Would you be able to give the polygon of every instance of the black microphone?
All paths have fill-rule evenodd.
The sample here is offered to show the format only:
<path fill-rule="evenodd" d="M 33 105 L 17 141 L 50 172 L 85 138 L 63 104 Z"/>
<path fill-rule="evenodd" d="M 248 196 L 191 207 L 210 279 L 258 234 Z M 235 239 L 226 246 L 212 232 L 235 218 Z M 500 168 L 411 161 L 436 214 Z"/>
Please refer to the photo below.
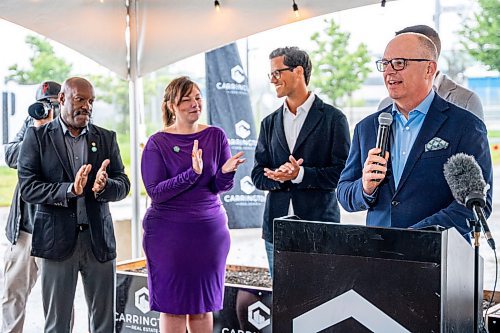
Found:
<path fill-rule="evenodd" d="M 459 153 L 450 157 L 444 165 L 444 176 L 448 184 L 454 198 L 460 203 L 473 211 L 475 219 L 481 223 L 485 236 L 490 247 L 495 251 L 495 242 L 488 227 L 483 209 L 486 204 L 486 193 L 489 188 L 483 177 L 481 169 L 474 157 L 463 153 Z"/>
<path fill-rule="evenodd" d="M 378 117 L 378 121 L 379 123 L 375 148 L 380 148 L 381 152 L 377 155 L 385 158 L 385 153 L 388 148 L 388 141 L 389 137 L 390 127 L 393 121 L 393 117 L 391 113 L 387 112 L 382 112 Z M 376 170 L 372 172 L 377 174 L 381 173 L 380 171 Z M 372 180 L 378 182 L 380 180 Z"/>
<path fill-rule="evenodd" d="M 377 135 L 376 144 L 375 148 L 381 148 L 381 152 L 377 155 L 384 157 L 386 152 L 388 148 L 388 141 L 389 137 L 390 127 L 393 121 L 393 117 L 391 113 L 385 112 L 381 112 L 378 118 L 379 124 Z"/>

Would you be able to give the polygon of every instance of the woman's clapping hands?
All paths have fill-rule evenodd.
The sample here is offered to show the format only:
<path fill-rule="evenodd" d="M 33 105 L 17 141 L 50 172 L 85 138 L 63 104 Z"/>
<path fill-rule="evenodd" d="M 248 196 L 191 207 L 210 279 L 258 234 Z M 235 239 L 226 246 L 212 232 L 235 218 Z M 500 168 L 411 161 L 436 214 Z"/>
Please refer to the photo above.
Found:
<path fill-rule="evenodd" d="M 222 167 L 222 173 L 226 174 L 224 173 L 234 172 L 237 170 L 238 166 L 245 162 L 247 160 L 244 158 L 240 158 L 242 157 L 244 153 L 242 152 L 238 152 L 238 153 L 231 157 L 226 161 Z"/>

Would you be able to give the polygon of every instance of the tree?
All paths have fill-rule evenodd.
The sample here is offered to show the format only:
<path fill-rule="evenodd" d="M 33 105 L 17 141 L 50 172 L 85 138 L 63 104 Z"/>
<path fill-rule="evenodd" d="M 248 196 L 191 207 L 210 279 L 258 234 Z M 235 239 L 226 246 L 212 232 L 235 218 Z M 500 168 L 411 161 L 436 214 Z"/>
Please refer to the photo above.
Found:
<path fill-rule="evenodd" d="M 460 33 L 463 37 L 461 41 L 465 48 L 471 56 L 488 67 L 491 70 L 500 71 L 500 33 L 500 0 L 478 0 L 479 10 L 473 15 L 474 19 L 466 22 Z"/>
<path fill-rule="evenodd" d="M 326 96 L 336 105 L 345 106 L 346 97 L 351 97 L 353 91 L 359 89 L 371 70 L 368 64 L 370 57 L 368 53 L 366 44 L 362 43 L 352 52 L 348 52 L 348 42 L 351 34 L 340 31 L 340 27 L 332 20 L 325 20 L 327 26 L 321 35 L 318 31 L 312 35 L 310 39 L 316 43 L 315 51 L 311 52 L 311 56 L 315 69 L 312 74 L 311 85 L 322 94 Z"/>
<path fill-rule="evenodd" d="M 113 119 L 109 127 L 122 134 L 129 134 L 129 85 L 128 81 L 123 80 L 114 75 L 102 76 L 104 75 L 88 75 L 89 79 L 93 84 L 96 90 L 97 99 L 113 106 L 117 116 Z M 157 96 L 164 88 L 169 79 L 168 71 L 164 70 L 159 71 L 154 75 L 150 75 L 143 78 L 143 88 L 145 99 L 144 101 L 145 107 L 149 107 L 152 100 L 151 96 Z M 156 110 L 160 110 L 160 104 L 154 106 Z M 156 131 L 159 124 L 155 124 Z"/>
<path fill-rule="evenodd" d="M 72 69 L 72 65 L 66 62 L 63 58 L 57 57 L 51 44 L 45 39 L 32 35 L 28 35 L 25 40 L 26 44 L 28 44 L 33 52 L 33 54 L 30 58 L 31 69 L 21 69 L 19 65 L 15 64 L 9 67 L 9 74 L 6 78 L 6 81 L 12 80 L 20 84 L 37 84 L 43 81 L 48 80 L 63 82 L 69 75 Z"/>
<path fill-rule="evenodd" d="M 113 74 L 106 75 L 106 76 L 98 74 L 99 75 L 88 75 L 88 78 L 95 88 L 96 100 L 106 103 L 112 106 L 115 113 L 115 117 L 109 117 L 107 127 L 116 131 L 121 134 L 129 134 L 129 87 L 128 82 L 119 78 Z"/>

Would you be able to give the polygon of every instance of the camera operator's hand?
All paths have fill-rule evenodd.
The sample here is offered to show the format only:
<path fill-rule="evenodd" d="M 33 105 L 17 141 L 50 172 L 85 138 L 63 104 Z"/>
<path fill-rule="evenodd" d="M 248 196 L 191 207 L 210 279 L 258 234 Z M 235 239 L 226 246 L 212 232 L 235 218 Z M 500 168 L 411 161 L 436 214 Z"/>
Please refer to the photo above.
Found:
<path fill-rule="evenodd" d="M 49 112 L 47 117 L 43 119 L 34 119 L 34 125 L 35 127 L 39 127 L 53 120 L 53 112 L 52 108 Z"/>

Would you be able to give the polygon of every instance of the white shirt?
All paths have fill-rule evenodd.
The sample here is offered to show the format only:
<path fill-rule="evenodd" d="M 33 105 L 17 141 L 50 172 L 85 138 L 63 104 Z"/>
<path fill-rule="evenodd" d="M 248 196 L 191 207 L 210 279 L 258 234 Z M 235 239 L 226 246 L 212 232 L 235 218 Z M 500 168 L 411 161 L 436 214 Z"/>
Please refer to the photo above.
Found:
<path fill-rule="evenodd" d="M 309 95 L 305 102 L 297 108 L 296 114 L 293 114 L 290 110 L 285 100 L 283 107 L 283 123 L 286 140 L 290 151 L 292 153 L 296 143 L 297 139 L 302 128 L 306 118 L 309 111 L 312 106 L 315 99 L 315 94 L 309 92 Z M 304 170 L 302 165 L 299 170 L 298 176 L 292 180 L 292 183 L 298 183 L 302 182 L 304 174 Z M 290 204 L 288 214 L 293 216 L 293 209 L 292 202 L 290 199 Z M 301 157 L 293 156 L 297 159 Z"/>

